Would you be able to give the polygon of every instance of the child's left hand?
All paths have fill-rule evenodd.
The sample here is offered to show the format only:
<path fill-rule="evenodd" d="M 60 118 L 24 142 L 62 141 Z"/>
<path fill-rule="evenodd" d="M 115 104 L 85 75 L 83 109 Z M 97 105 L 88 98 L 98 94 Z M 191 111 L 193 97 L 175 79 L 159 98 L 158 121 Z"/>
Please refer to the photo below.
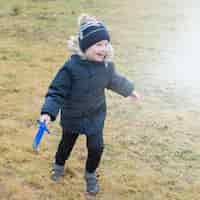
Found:
<path fill-rule="evenodd" d="M 138 92 L 134 90 L 130 96 L 129 96 L 132 100 L 136 101 L 140 101 L 141 99 L 141 97 L 139 93 L 136 93 Z"/>

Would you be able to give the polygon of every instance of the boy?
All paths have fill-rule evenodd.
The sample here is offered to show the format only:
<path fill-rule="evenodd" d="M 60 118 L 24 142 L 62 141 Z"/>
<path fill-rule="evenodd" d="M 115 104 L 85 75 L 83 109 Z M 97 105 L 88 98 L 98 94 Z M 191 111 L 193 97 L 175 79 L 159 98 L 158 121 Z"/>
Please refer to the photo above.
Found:
<path fill-rule="evenodd" d="M 134 84 L 124 77 L 116 73 L 113 62 L 111 61 L 112 49 L 110 42 L 110 36 L 108 31 L 104 24 L 94 18 L 87 15 L 82 15 L 79 19 L 79 33 L 77 38 L 73 38 L 69 43 L 73 53 L 70 58 L 59 71 L 49 87 L 41 113 L 40 120 L 47 123 L 55 120 L 60 109 L 61 111 L 61 117 L 62 137 L 55 156 L 55 162 L 53 166 L 53 172 L 51 178 L 56 181 L 64 175 L 64 168 L 65 162 L 69 157 L 73 147 L 80 133 L 86 134 L 88 154 L 85 170 L 85 178 L 87 186 L 87 193 L 95 194 L 99 191 L 99 187 L 96 175 L 96 170 L 99 165 L 103 150 L 103 130 L 106 113 L 105 88 L 110 89 L 125 97 L 129 96 L 135 100 L 141 99 L 139 95 L 134 89 Z"/>

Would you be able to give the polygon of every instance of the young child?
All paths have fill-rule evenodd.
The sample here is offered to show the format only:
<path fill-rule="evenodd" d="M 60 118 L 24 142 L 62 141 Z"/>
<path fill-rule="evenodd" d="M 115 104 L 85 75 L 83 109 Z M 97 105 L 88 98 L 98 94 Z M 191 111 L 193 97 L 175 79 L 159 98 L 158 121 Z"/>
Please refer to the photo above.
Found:
<path fill-rule="evenodd" d="M 103 132 L 104 122 L 106 115 L 106 110 L 105 89 L 109 89 L 125 97 L 130 97 L 134 100 L 140 99 L 139 95 L 134 89 L 134 84 L 124 77 L 118 74 L 115 70 L 114 64 L 111 59 L 112 55 L 112 48 L 110 42 L 110 35 L 105 25 L 93 17 L 86 15 L 81 15 L 79 18 L 79 32 L 77 37 L 72 38 L 69 42 L 70 49 L 73 51 L 72 55 L 59 71 L 50 85 L 41 112 L 40 120 L 47 123 L 55 120 L 60 109 L 61 111 L 61 117 L 62 137 L 55 156 L 51 178 L 55 181 L 59 180 L 64 174 L 64 168 L 65 162 L 69 157 L 75 143 L 80 133 L 86 135 L 87 139 L 87 145 L 88 155 L 85 168 L 85 178 L 88 192 L 95 195 L 99 190 L 96 174 L 96 170 L 99 165 L 103 150 L 104 143 L 103 140 Z"/>

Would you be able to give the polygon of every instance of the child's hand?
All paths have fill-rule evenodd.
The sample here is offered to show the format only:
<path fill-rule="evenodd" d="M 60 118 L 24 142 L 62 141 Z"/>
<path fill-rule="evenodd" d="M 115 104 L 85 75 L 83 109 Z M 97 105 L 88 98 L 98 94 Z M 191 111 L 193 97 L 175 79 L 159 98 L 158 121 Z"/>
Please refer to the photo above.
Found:
<path fill-rule="evenodd" d="M 138 93 L 134 90 L 130 96 L 129 96 L 132 100 L 136 101 L 140 101 L 141 99 L 141 97 L 139 93 Z"/>
<path fill-rule="evenodd" d="M 40 121 L 43 122 L 45 122 L 46 126 L 48 124 L 51 118 L 50 117 L 48 114 L 42 114 L 40 117 Z"/>

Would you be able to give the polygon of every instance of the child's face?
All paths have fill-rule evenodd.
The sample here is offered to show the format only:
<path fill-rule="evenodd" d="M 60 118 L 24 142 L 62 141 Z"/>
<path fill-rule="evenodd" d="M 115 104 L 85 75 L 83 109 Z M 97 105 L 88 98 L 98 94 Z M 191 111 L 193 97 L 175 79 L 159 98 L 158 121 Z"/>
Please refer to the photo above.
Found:
<path fill-rule="evenodd" d="M 103 40 L 101 41 L 100 41 L 96 43 L 90 47 L 85 51 L 86 58 L 89 60 L 100 62 L 104 61 L 104 60 L 106 56 L 109 42 L 107 40 Z"/>

